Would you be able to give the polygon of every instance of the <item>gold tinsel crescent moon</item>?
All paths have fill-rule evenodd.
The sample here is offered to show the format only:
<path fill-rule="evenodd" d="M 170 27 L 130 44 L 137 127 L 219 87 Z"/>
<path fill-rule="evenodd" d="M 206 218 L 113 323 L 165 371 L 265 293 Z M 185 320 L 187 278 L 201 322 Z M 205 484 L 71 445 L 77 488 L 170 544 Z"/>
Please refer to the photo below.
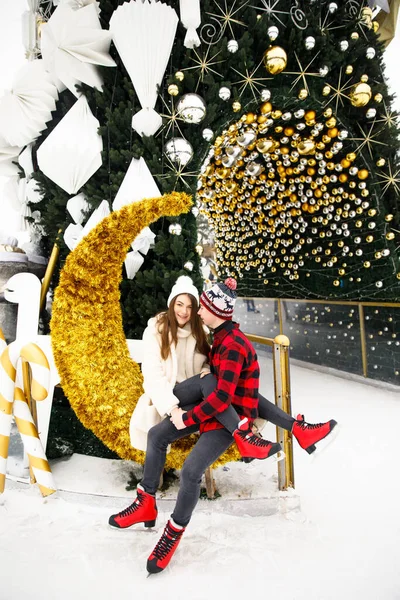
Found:
<path fill-rule="evenodd" d="M 60 281 L 55 293 L 52 310 L 51 329 L 52 344 L 55 362 L 61 378 L 61 384 L 75 413 L 85 427 L 90 429 L 105 445 L 118 454 L 122 458 L 144 463 L 144 453 L 131 447 L 129 433 L 130 418 L 138 399 L 143 392 L 141 372 L 137 364 L 130 359 L 123 329 L 119 287 L 123 263 L 132 242 L 141 230 L 162 216 L 175 216 L 189 211 L 192 199 L 187 194 L 174 192 L 160 197 L 148 199 L 125 206 L 102 220 L 78 245 L 68 257 L 60 275 Z M 180 469 L 188 452 L 198 437 L 192 435 L 175 443 L 167 457 L 166 467 Z M 241 458 L 234 444 L 216 464 L 221 464 Z"/>

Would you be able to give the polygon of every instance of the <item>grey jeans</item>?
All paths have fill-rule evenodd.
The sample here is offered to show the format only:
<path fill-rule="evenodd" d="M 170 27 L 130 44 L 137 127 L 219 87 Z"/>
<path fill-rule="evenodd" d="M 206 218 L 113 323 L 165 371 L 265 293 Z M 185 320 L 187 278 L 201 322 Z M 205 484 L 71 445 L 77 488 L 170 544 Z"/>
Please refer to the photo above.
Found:
<path fill-rule="evenodd" d="M 189 523 L 191 516 L 199 498 L 201 479 L 204 472 L 233 442 L 232 433 L 237 427 L 240 418 L 235 409 L 231 405 L 216 417 L 225 428 L 205 432 L 201 435 L 185 461 L 180 476 L 180 486 L 176 503 L 172 517 L 177 524 L 185 526 Z M 199 426 L 195 425 L 178 431 L 168 417 L 160 423 L 149 430 L 143 478 L 141 484 L 145 491 L 152 494 L 156 493 L 165 462 L 168 445 L 197 431 Z M 214 391 L 216 384 L 216 377 L 211 374 L 201 378 L 197 375 L 175 386 L 174 393 L 180 401 L 180 406 L 188 411 Z M 259 394 L 259 416 L 288 430 L 291 429 L 294 419 L 265 398 Z"/>

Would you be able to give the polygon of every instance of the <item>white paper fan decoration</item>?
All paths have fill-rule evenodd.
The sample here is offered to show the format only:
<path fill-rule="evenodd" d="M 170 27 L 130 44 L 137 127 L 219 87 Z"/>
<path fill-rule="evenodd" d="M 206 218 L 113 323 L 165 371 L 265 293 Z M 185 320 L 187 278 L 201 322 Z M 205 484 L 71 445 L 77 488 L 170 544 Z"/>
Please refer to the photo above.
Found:
<path fill-rule="evenodd" d="M 114 200 L 113 205 L 113 210 L 119 210 L 122 206 L 148 198 L 159 197 L 161 194 L 155 181 L 144 159 L 142 157 L 139 159 L 132 159 L 131 163 Z"/>
<path fill-rule="evenodd" d="M 15 176 L 19 173 L 18 165 L 12 163 L 18 161 L 18 156 L 20 152 L 21 148 L 13 146 L 1 145 L 0 150 L 0 176 L 11 177 Z"/>
<path fill-rule="evenodd" d="M 109 203 L 104 199 L 100 204 L 92 213 L 87 222 L 83 228 L 81 236 L 81 239 L 90 232 L 90 230 L 103 220 L 107 216 L 110 214 Z"/>
<path fill-rule="evenodd" d="M 100 13 L 99 2 L 96 0 L 56 0 L 58 1 L 53 0 L 53 4 L 56 5 L 67 5 L 73 9 L 74 10 L 78 10 L 90 4 L 93 4 L 96 8 L 98 14 Z"/>
<path fill-rule="evenodd" d="M 196 30 L 200 25 L 201 21 L 200 6 L 200 0 L 180 0 L 180 13 L 181 21 L 187 30 L 184 42 L 184 46 L 191 49 L 200 45 L 200 40 L 196 31 Z"/>
<path fill-rule="evenodd" d="M 32 178 L 27 181 L 25 192 L 26 194 L 26 200 L 29 202 L 33 203 L 37 203 L 43 200 L 43 197 L 37 186 L 38 186 L 38 182 L 34 179 Z"/>
<path fill-rule="evenodd" d="M 81 193 L 69 199 L 67 202 L 66 208 L 76 224 L 82 224 L 83 221 L 90 207 L 86 200 L 84 195 Z"/>
<path fill-rule="evenodd" d="M 56 78 L 62 81 L 71 92 L 78 96 L 75 86 L 82 82 L 101 91 L 103 82 L 96 65 L 112 67 L 117 65 L 108 53 L 111 40 L 111 34 L 101 28 L 95 4 L 91 3 L 78 10 L 74 10 L 69 5 L 61 4 L 57 7 L 48 22 L 42 25 L 41 32 L 41 52 L 47 70 Z"/>
<path fill-rule="evenodd" d="M 114 12 L 110 20 L 110 28 L 116 48 L 129 74 L 143 110 L 135 114 L 132 120 L 132 127 L 141 135 L 149 136 L 154 134 L 162 124 L 162 120 L 160 116 L 154 109 L 157 98 L 157 86 L 161 84 L 170 55 L 176 31 L 178 20 L 175 10 L 163 3 L 146 0 L 131 0 L 118 7 Z"/>
<path fill-rule="evenodd" d="M 90 111 L 86 98 L 82 95 L 49 135 L 40 147 L 37 153 L 38 165 L 45 175 L 70 194 L 76 194 L 79 190 L 98 169 L 102 165 L 101 152 L 103 148 L 102 139 L 98 132 L 99 122 Z"/>
<path fill-rule="evenodd" d="M 144 262 L 144 258 L 139 252 L 134 250 L 134 251 L 128 253 L 125 260 L 125 265 L 128 279 L 133 279 L 140 268 Z"/>
<path fill-rule="evenodd" d="M 149 227 L 144 227 L 132 243 L 131 246 L 133 250 L 139 251 L 145 255 L 147 254 L 149 249 L 154 245 L 154 240 L 156 236 Z"/>
<path fill-rule="evenodd" d="M 52 80 L 50 74 L 46 72 L 43 60 L 34 60 L 23 66 L 18 72 L 13 82 L 12 89 L 0 98 L 0 127 L 1 135 L 8 145 L 21 147 L 35 140 L 46 127 L 46 123 L 51 119 L 51 112 L 55 110 L 58 97 L 58 91 Z"/>
<path fill-rule="evenodd" d="M 73 250 L 79 242 L 82 236 L 82 232 L 83 228 L 80 224 L 71 224 L 65 229 L 64 236 L 64 240 L 69 249 Z"/>
<path fill-rule="evenodd" d="M 34 169 L 33 165 L 32 152 L 32 144 L 29 144 L 20 154 L 18 158 L 18 162 L 24 171 L 25 177 L 30 178 L 33 173 Z"/>

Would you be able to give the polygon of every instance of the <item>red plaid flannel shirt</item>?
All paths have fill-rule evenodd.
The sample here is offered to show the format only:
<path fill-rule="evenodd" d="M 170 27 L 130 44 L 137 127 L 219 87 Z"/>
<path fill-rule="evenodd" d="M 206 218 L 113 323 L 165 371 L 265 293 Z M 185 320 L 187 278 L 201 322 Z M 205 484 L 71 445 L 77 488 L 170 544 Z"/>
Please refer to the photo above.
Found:
<path fill-rule="evenodd" d="M 222 428 L 224 427 L 214 418 L 216 414 L 222 412 L 232 403 L 239 415 L 249 417 L 250 424 L 258 415 L 258 392 L 260 371 L 256 353 L 251 343 L 240 330 L 237 323 L 227 320 L 214 331 L 214 339 L 210 355 L 211 372 L 217 377 L 217 386 L 215 391 L 194 408 L 183 415 L 183 420 L 186 426 L 200 424 L 200 432 Z"/>

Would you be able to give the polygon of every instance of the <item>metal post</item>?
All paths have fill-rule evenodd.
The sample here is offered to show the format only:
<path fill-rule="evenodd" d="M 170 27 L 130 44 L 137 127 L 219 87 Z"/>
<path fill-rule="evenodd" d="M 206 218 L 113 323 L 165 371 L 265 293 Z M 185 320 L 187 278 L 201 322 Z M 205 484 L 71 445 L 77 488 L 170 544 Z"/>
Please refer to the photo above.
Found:
<path fill-rule="evenodd" d="M 289 368 L 289 339 L 284 335 L 279 335 L 274 339 L 273 354 L 274 382 L 275 386 L 275 404 L 287 413 L 291 415 L 290 383 Z M 281 444 L 285 454 L 285 459 L 278 462 L 278 484 L 280 490 L 284 490 L 290 487 L 294 488 L 294 468 L 292 438 L 292 433 L 277 426 L 277 440 Z"/>
<path fill-rule="evenodd" d="M 40 300 L 40 311 L 42 311 L 45 307 L 47 293 L 49 289 L 51 280 L 54 272 L 59 255 L 59 247 L 56 240 L 53 246 L 53 248 L 49 259 L 44 277 L 42 281 L 41 293 Z"/>
<path fill-rule="evenodd" d="M 362 360 L 363 374 L 364 377 L 368 377 L 368 367 L 367 356 L 366 339 L 365 330 L 364 311 L 363 304 L 358 304 L 359 312 L 360 334 Z"/>

